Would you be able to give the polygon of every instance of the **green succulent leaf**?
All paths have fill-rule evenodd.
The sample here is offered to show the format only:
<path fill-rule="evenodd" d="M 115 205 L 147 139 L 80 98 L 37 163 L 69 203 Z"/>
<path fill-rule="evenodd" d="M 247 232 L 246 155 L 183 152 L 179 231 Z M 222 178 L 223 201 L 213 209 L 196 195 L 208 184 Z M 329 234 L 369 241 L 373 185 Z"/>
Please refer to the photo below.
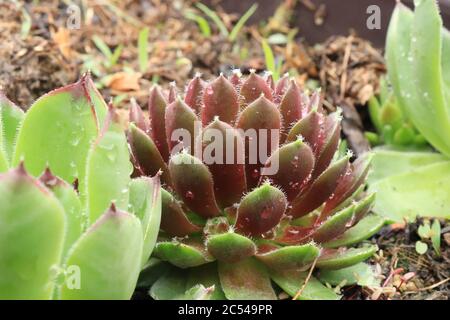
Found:
<path fill-rule="evenodd" d="M 254 255 L 256 252 L 256 246 L 253 241 L 246 237 L 232 232 L 228 232 L 223 234 L 213 235 L 208 237 L 206 244 L 208 251 L 218 260 L 232 263 Z"/>
<path fill-rule="evenodd" d="M 349 229 L 343 234 L 337 238 L 321 245 L 324 247 L 327 248 L 336 248 L 345 246 L 349 246 L 360 242 L 369 238 L 380 230 L 383 225 L 385 224 L 386 220 L 385 218 L 373 214 L 368 216 L 364 218 L 353 227 Z"/>
<path fill-rule="evenodd" d="M 270 268 L 273 269 L 289 270 L 290 269 L 299 269 L 304 267 L 313 262 L 319 255 L 320 251 L 318 247 L 311 243 L 303 245 L 295 246 L 288 246 L 279 248 L 259 255 L 255 256 Z"/>
<path fill-rule="evenodd" d="M 156 177 L 152 179 L 145 177 L 137 178 L 131 181 L 129 186 L 130 194 L 130 202 L 131 210 L 141 221 L 144 238 L 143 254 L 142 261 L 144 265 L 146 263 L 150 256 L 156 243 L 160 225 L 161 217 L 161 188 L 159 178 L 157 175 Z"/>
<path fill-rule="evenodd" d="M 228 300 L 276 300 L 276 296 L 271 284 L 271 280 L 267 271 L 263 264 L 254 258 L 253 257 L 234 263 L 218 262 L 220 282 L 225 295 Z"/>
<path fill-rule="evenodd" d="M 271 276 L 272 280 L 289 295 L 293 298 L 297 293 L 304 285 L 307 278 L 308 272 L 296 271 L 297 270 L 284 271 L 281 270 L 277 271 L 272 271 Z M 340 296 L 331 289 L 327 287 L 314 277 L 311 277 L 308 281 L 301 294 L 298 298 L 300 300 L 339 300 Z"/>
<path fill-rule="evenodd" d="M 214 294 L 215 288 L 214 286 L 208 287 L 204 287 L 204 286 L 200 284 L 201 285 L 196 285 L 186 291 L 185 294 L 180 297 L 177 297 L 177 300 L 211 300 L 212 295 Z"/>
<path fill-rule="evenodd" d="M 438 219 L 435 219 L 431 227 L 432 234 L 431 237 L 432 244 L 435 251 L 437 255 L 441 255 L 440 249 L 441 241 L 441 227 L 440 223 Z"/>
<path fill-rule="evenodd" d="M 80 193 L 86 197 L 86 203 L 89 222 L 92 223 L 98 219 L 107 209 L 113 201 L 118 208 L 123 210 L 127 210 L 129 199 L 129 189 L 130 175 L 132 171 L 132 165 L 130 161 L 127 141 L 125 135 L 120 126 L 118 116 L 110 105 L 110 110 L 108 118 L 102 131 L 89 152 L 87 157 L 86 181 L 80 185 Z"/>
<path fill-rule="evenodd" d="M 365 263 L 358 263 L 358 264 L 345 268 L 337 270 L 321 270 L 318 277 L 323 283 L 327 283 L 334 286 L 341 285 L 352 285 L 356 284 L 361 286 L 372 287 L 376 287 L 380 286 L 380 279 L 376 275 L 373 267 Z"/>
<path fill-rule="evenodd" d="M 22 167 L 0 176 L 0 299 L 50 299 L 53 293 L 54 283 L 51 274 L 52 268 L 57 268 L 60 262 L 63 246 L 65 222 L 64 209 L 50 191 L 37 181 L 26 174 Z"/>
<path fill-rule="evenodd" d="M 34 176 L 40 175 L 48 165 L 55 175 L 70 183 L 77 179 L 81 180 L 84 176 L 88 151 L 93 140 L 97 137 L 98 129 L 106 111 L 106 105 L 98 92 L 89 76 L 85 76 L 76 83 L 53 91 L 43 96 L 34 103 L 27 112 L 17 138 L 17 144 L 12 163 L 14 167 L 23 159 L 27 170 Z"/>
<path fill-rule="evenodd" d="M 162 261 L 159 259 L 151 257 L 146 263 L 143 267 L 139 276 L 137 287 L 140 288 L 148 288 L 152 286 L 162 275 L 164 275 L 170 266 L 167 262 Z"/>
<path fill-rule="evenodd" d="M 329 269 L 334 270 L 348 267 L 359 263 L 371 257 L 378 249 L 376 245 L 372 245 L 359 248 L 348 248 L 350 249 L 343 248 L 336 250 L 332 250 L 323 254 L 318 260 L 316 264 L 318 268 L 323 269 Z"/>
<path fill-rule="evenodd" d="M 0 149 L 3 149 L 4 155 L 10 162 L 12 158 L 16 141 L 17 134 L 24 117 L 24 112 L 18 107 L 6 98 L 4 95 L 0 93 Z"/>
<path fill-rule="evenodd" d="M 446 155 L 450 155 L 450 144 L 447 138 L 450 134 L 449 109 L 448 93 L 445 94 L 446 85 L 444 81 L 449 77 L 443 75 L 449 70 L 448 57 L 442 57 L 445 53 L 449 52 L 446 32 L 443 28 L 436 1 L 426 0 L 417 2 L 414 14 L 407 7 L 399 3 L 393 13 L 390 24 L 387 37 L 386 55 L 389 74 L 395 93 L 405 113 L 408 117 L 431 144 L 437 149 Z"/>
<path fill-rule="evenodd" d="M 417 241 L 415 245 L 415 249 L 418 254 L 422 255 L 426 253 L 428 249 L 428 245 L 425 243 L 421 241 Z"/>
<path fill-rule="evenodd" d="M 186 291 L 186 287 L 187 275 L 185 271 L 174 267 L 170 266 L 166 273 L 157 280 L 152 286 L 149 292 L 149 294 L 153 299 L 158 300 L 172 300 L 184 295 Z"/>
<path fill-rule="evenodd" d="M 225 295 L 221 287 L 216 263 L 210 263 L 198 267 L 190 268 L 186 286 L 188 287 L 192 287 L 199 284 L 207 288 L 214 286 L 214 291 L 210 297 L 211 300 L 226 300 Z"/>
<path fill-rule="evenodd" d="M 383 179 L 369 185 L 369 192 L 377 192 L 377 200 L 373 209 L 374 212 L 385 217 L 390 221 L 395 221 L 399 222 L 406 218 L 410 220 L 414 219 L 417 215 L 424 216 L 450 218 L 450 187 L 450 161 L 445 161 L 421 167 Z"/>
<path fill-rule="evenodd" d="M 180 268 L 188 268 L 197 266 L 205 264 L 209 262 L 213 261 L 213 258 L 206 252 L 201 248 L 201 244 L 193 245 L 183 243 L 176 241 L 171 242 L 161 242 L 157 243 L 154 251 L 154 255 L 164 261 L 167 261 L 176 266 Z"/>
<path fill-rule="evenodd" d="M 68 299 L 130 299 L 134 291 L 142 264 L 141 260 L 143 247 L 143 237 L 141 224 L 138 218 L 125 212 L 119 211 L 113 206 L 104 213 L 81 237 L 72 248 L 65 263 L 66 268 L 74 267 L 78 268 L 80 277 L 79 286 L 73 286 L 68 280 L 61 288 L 61 299 Z"/>

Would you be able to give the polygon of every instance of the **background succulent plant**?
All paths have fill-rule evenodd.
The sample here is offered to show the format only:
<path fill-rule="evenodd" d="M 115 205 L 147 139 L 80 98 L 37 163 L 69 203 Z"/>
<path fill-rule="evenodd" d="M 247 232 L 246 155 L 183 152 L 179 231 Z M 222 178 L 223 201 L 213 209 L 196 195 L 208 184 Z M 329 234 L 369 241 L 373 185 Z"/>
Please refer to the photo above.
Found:
<path fill-rule="evenodd" d="M 314 263 L 321 272 L 317 275 L 345 268 L 352 268 L 371 256 L 377 249 L 373 246 L 345 248 L 369 237 L 383 225 L 383 219 L 369 214 L 375 195 L 363 193 L 365 179 L 368 173 L 371 156 L 368 154 L 351 163 L 351 154 L 338 155 L 337 151 L 340 139 L 340 116 L 337 112 L 326 116 L 322 108 L 319 91 L 307 96 L 287 75 L 275 84 L 270 76 L 264 78 L 253 72 L 244 79 L 236 71 L 229 79 L 222 75 L 208 83 L 197 76 L 187 85 L 184 100 L 172 93 L 167 99 L 157 86 L 151 89 L 148 107 L 150 122 L 136 103 L 132 105 L 130 113 L 131 124 L 128 135 L 135 167 L 135 175 L 153 175 L 161 169 L 163 182 L 161 230 L 154 254 L 159 260 L 151 260 L 140 282 L 142 287 L 151 285 L 150 294 L 155 299 L 168 299 L 192 297 L 192 292 L 203 297 L 221 299 L 273 299 L 277 298 L 273 282 L 293 297 L 306 279 L 306 270 Z M 275 144 L 267 143 L 267 159 L 254 163 L 250 161 L 249 148 L 252 138 L 241 133 L 249 129 L 269 130 L 269 135 L 281 132 Z M 204 153 L 213 141 L 213 131 L 231 136 L 218 146 L 216 150 L 224 151 L 220 162 L 206 163 L 196 156 L 199 147 Z M 300 297 L 306 299 L 334 299 L 339 296 L 313 278 L 308 283 Z M 179 141 L 172 141 L 172 134 L 180 128 L 190 133 L 188 141 L 183 140 L 185 148 L 181 153 L 173 151 Z M 276 158 L 279 162 L 279 170 L 273 175 L 261 174 L 261 169 L 269 167 Z M 224 160 L 231 150 L 235 151 L 230 157 L 234 159 L 231 163 Z M 196 121 L 201 122 L 203 129 L 197 134 Z M 161 277 L 155 277 L 159 269 Z"/>
<path fill-rule="evenodd" d="M 0 96 L 0 173 L 0 241 L 0 299 L 129 299 L 133 294 L 139 273 L 151 254 L 159 228 L 161 207 L 161 193 L 159 177 L 131 179 L 132 167 L 125 134 L 118 121 L 118 117 L 114 109 L 107 106 L 94 86 L 89 76 L 85 75 L 77 83 L 52 91 L 35 102 L 25 114 L 3 96 Z"/>

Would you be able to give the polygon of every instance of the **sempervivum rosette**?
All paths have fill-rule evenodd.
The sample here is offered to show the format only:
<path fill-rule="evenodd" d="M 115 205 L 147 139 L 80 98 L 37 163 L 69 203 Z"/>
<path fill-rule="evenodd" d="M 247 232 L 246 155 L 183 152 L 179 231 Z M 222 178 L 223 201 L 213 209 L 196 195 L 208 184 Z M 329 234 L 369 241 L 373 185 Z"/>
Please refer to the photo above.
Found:
<path fill-rule="evenodd" d="M 159 261 L 154 260 L 149 268 L 168 263 L 172 264 L 152 286 L 150 293 L 154 298 L 163 299 L 195 296 L 234 299 L 275 299 L 280 288 L 292 296 L 299 290 L 308 270 L 314 263 L 317 276 L 324 270 L 333 270 L 351 267 L 370 257 L 377 249 L 373 246 L 346 247 L 356 244 L 372 235 L 384 223 L 379 217 L 368 215 L 375 195 L 363 193 L 364 185 L 369 168 L 370 155 L 365 155 L 351 163 L 349 154 L 341 155 L 337 152 L 340 140 L 340 116 L 337 112 L 325 116 L 318 91 L 308 96 L 294 81 L 285 76 L 275 85 L 269 76 L 264 78 L 253 72 L 244 79 L 236 72 L 228 79 L 222 75 L 208 83 L 197 76 L 188 84 L 184 99 L 174 94 L 173 86 L 168 100 L 156 86 L 151 90 L 149 102 L 149 122 L 136 103 L 131 107 L 129 137 L 136 175 L 154 175 L 161 169 L 164 186 L 161 231 L 154 255 Z M 312 277 L 300 296 L 306 298 L 337 298 L 335 294 Z"/>

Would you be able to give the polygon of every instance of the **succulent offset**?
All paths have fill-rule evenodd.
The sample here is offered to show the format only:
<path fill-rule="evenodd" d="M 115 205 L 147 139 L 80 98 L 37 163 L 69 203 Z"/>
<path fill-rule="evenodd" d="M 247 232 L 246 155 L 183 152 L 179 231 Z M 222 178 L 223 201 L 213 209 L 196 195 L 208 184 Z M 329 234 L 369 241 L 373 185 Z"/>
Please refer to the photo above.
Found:
<path fill-rule="evenodd" d="M 151 254 L 159 229 L 161 198 L 160 177 L 131 179 L 132 167 L 125 134 L 118 122 L 118 117 L 114 109 L 107 106 L 96 89 L 89 75 L 85 75 L 77 83 L 52 91 L 35 102 L 26 113 L 0 94 L 0 299 L 130 299 L 134 291 L 139 273 Z"/>
<path fill-rule="evenodd" d="M 317 276 L 358 265 L 375 253 L 376 246 L 365 245 L 354 248 L 347 248 L 373 235 L 383 225 L 383 219 L 369 214 L 374 198 L 374 194 L 367 194 L 363 191 L 371 157 L 369 153 L 351 163 L 351 154 L 338 154 L 340 138 L 340 115 L 336 112 L 325 116 L 319 92 L 308 95 L 286 75 L 275 84 L 270 76 L 263 78 L 252 71 L 248 77 L 241 77 L 237 71 L 228 79 L 222 75 L 208 83 L 196 76 L 188 85 L 183 99 L 176 95 L 173 85 L 167 99 L 158 87 L 151 88 L 148 107 L 149 122 L 136 102 L 131 105 L 128 137 L 136 175 L 153 175 L 160 171 L 163 184 L 161 230 L 155 250 L 146 272 L 154 279 L 158 269 L 162 276 L 156 281 L 141 277 L 141 285 L 151 285 L 150 294 L 155 299 L 191 298 L 195 296 L 222 299 L 273 299 L 277 297 L 273 282 L 291 296 L 296 294 L 306 277 L 307 270 L 314 264 L 319 271 Z M 312 277 L 303 291 L 300 298 L 338 298 L 334 292 Z M 251 129 L 266 133 L 268 140 L 256 145 L 258 155 L 262 149 L 267 157 L 254 162 L 250 151 L 255 138 L 244 133 Z M 278 167 L 274 174 L 264 170 L 270 168 L 276 160 Z M 211 155 L 216 161 L 206 161 L 198 155 Z M 180 130 L 186 134 L 179 140 L 172 138 Z M 220 143 L 214 138 L 221 135 L 225 137 Z"/>

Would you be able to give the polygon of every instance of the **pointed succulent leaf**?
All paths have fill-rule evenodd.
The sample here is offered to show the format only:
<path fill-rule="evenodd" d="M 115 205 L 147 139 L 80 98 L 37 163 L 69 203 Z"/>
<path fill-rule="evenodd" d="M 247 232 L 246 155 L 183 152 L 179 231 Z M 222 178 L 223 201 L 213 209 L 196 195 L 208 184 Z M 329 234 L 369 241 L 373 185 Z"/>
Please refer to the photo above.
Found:
<path fill-rule="evenodd" d="M 319 255 L 320 249 L 315 245 L 311 243 L 306 245 L 280 247 L 266 252 L 259 253 L 255 256 L 265 264 L 271 269 L 289 270 L 290 269 L 300 269 L 311 264 Z"/>
<path fill-rule="evenodd" d="M 350 225 L 352 226 L 354 225 L 364 218 L 371 210 L 375 201 L 376 195 L 375 193 L 371 193 L 360 200 L 356 203 L 355 208 L 355 214 L 354 219 L 351 223 Z"/>
<path fill-rule="evenodd" d="M 178 90 L 175 82 L 171 82 L 169 86 L 168 101 L 169 104 L 174 103 L 178 96 Z"/>
<path fill-rule="evenodd" d="M 355 209 L 356 205 L 352 205 L 343 209 L 330 217 L 319 226 L 315 231 L 312 236 L 316 242 L 320 243 L 332 240 L 346 231 L 347 227 L 352 221 L 355 215 Z"/>
<path fill-rule="evenodd" d="M 51 275 L 52 267 L 59 265 L 63 248 L 65 221 L 64 209 L 52 193 L 36 180 L 27 175 L 22 167 L 0 175 L 0 299 L 50 299 L 53 293 L 54 283 Z"/>
<path fill-rule="evenodd" d="M 332 289 L 327 287 L 314 277 L 311 277 L 305 285 L 305 284 L 309 272 L 305 272 L 296 270 L 271 270 L 271 276 L 272 280 L 289 295 L 293 298 L 297 293 L 297 292 L 303 288 L 302 294 L 297 298 L 300 300 L 339 300 L 340 296 Z"/>
<path fill-rule="evenodd" d="M 183 243 L 176 241 L 170 242 L 161 242 L 157 243 L 154 251 L 154 255 L 164 261 L 167 261 L 176 266 L 180 268 L 189 268 L 199 266 L 210 262 L 214 260 L 205 250 L 200 242 L 189 241 L 189 243 Z"/>
<path fill-rule="evenodd" d="M 369 170 L 370 166 L 373 156 L 371 153 L 366 153 L 355 160 L 350 166 L 347 173 L 339 183 L 333 195 L 326 203 L 324 208 L 322 212 L 322 216 L 327 214 L 337 207 L 354 194 L 356 190 L 362 186 L 366 180 Z"/>
<path fill-rule="evenodd" d="M 24 117 L 24 113 L 22 110 L 9 100 L 0 92 L 0 150 L 3 144 L 3 150 L 7 159 L 10 161 L 12 158 L 16 141 L 17 134 L 22 122 Z"/>
<path fill-rule="evenodd" d="M 156 243 L 161 219 L 161 187 L 159 177 L 157 174 L 154 178 L 143 177 L 132 180 L 129 187 L 130 197 L 130 211 L 134 213 L 139 218 L 141 222 L 144 239 L 143 246 L 142 263 L 145 264 L 148 260 Z"/>
<path fill-rule="evenodd" d="M 200 114 L 200 110 L 201 111 L 203 106 L 202 99 L 202 95 L 206 86 L 206 82 L 201 79 L 200 75 L 196 75 L 189 83 L 186 90 L 184 102 L 194 110 L 196 114 Z"/>
<path fill-rule="evenodd" d="M 281 100 L 279 107 L 282 118 L 283 124 L 283 131 L 281 137 L 281 142 L 284 142 L 289 131 L 293 125 L 305 115 L 305 111 L 302 110 L 301 99 L 301 92 L 295 80 L 291 80 L 287 90 L 286 91 Z"/>
<path fill-rule="evenodd" d="M 267 232 L 274 228 L 279 223 L 281 218 L 285 212 L 287 207 L 287 200 L 283 192 L 267 183 L 266 183 L 252 191 L 244 197 L 239 205 L 235 227 L 238 232 L 247 235 L 254 236 L 258 236 Z"/>
<path fill-rule="evenodd" d="M 177 297 L 177 300 L 211 300 L 215 290 L 214 286 L 209 287 L 205 287 L 201 284 L 197 284 L 189 289 L 184 293 L 184 295 Z"/>
<path fill-rule="evenodd" d="M 156 145 L 146 133 L 131 123 L 128 133 L 128 140 L 136 167 L 141 171 L 141 174 L 148 176 L 155 176 L 161 169 L 161 179 L 163 183 L 169 186 L 171 185 L 171 181 L 169 171 L 167 165 L 161 155 Z"/>
<path fill-rule="evenodd" d="M 242 73 L 240 69 L 235 69 L 234 71 L 233 69 L 231 76 L 229 76 L 229 80 L 232 84 L 237 91 L 239 87 L 240 89 L 241 84 L 241 81 Z"/>
<path fill-rule="evenodd" d="M 195 122 L 198 121 L 197 117 L 193 110 L 180 99 L 178 98 L 167 107 L 165 117 L 165 125 L 167 142 L 169 147 L 169 152 L 181 142 L 178 141 L 180 137 L 187 136 L 188 141 L 182 141 L 184 148 L 189 149 L 192 155 L 194 154 L 195 130 Z"/>
<path fill-rule="evenodd" d="M 324 121 L 324 116 L 316 111 L 312 111 L 300 120 L 291 128 L 287 137 L 286 141 L 291 142 L 296 141 L 300 135 L 304 140 L 309 145 L 316 155 L 318 154 L 323 142 L 323 139 L 321 131 L 321 127 Z"/>
<path fill-rule="evenodd" d="M 194 233 L 198 232 L 202 229 L 192 223 L 188 218 L 181 207 L 173 196 L 168 192 L 164 189 L 162 189 L 162 202 L 161 225 L 161 229 L 163 230 L 171 236 L 175 236 L 182 237 Z"/>
<path fill-rule="evenodd" d="M 379 231 L 386 221 L 385 219 L 377 215 L 368 215 L 360 221 L 353 227 L 349 229 L 344 233 L 340 236 L 333 240 L 323 243 L 322 246 L 326 248 L 335 248 L 354 245 L 360 242 L 369 238 L 373 235 Z"/>
<path fill-rule="evenodd" d="M 339 143 L 341 128 L 339 116 L 336 112 L 327 116 L 325 119 L 323 127 L 323 143 L 320 149 L 320 151 L 316 159 L 316 163 L 315 168 L 313 175 L 314 177 L 318 177 L 321 173 L 325 171 L 330 164 L 337 150 Z"/>
<path fill-rule="evenodd" d="M 107 111 L 107 107 L 94 85 L 89 75 L 85 75 L 76 83 L 53 91 L 43 96 L 34 103 L 27 112 L 17 138 L 17 144 L 12 163 L 16 166 L 23 158 L 27 169 L 32 175 L 37 176 L 41 174 L 48 165 L 54 174 L 70 183 L 77 178 L 81 181 L 84 177 L 86 166 L 86 158 L 92 142 L 97 136 Z"/>
<path fill-rule="evenodd" d="M 443 92 L 443 73 L 440 67 L 448 65 L 443 58 L 443 51 L 447 47 L 442 45 L 442 39 L 445 39 L 445 31 L 442 31 L 442 21 L 439 16 L 436 1 L 421 1 L 416 7 L 415 14 L 402 3 L 398 3 L 391 18 L 387 35 L 386 54 L 389 78 L 392 83 L 396 97 L 404 111 L 428 141 L 437 149 L 446 155 L 450 155 L 450 145 L 445 137 L 450 136 L 450 124 L 448 120 L 448 110 Z M 429 106 L 432 106 L 433 112 L 430 112 Z M 415 81 L 405 81 L 408 79 L 415 79 Z"/>
<path fill-rule="evenodd" d="M 203 130 L 201 143 L 203 147 L 203 158 L 209 169 L 213 177 L 214 185 L 214 193 L 218 203 L 221 208 L 225 208 L 239 202 L 242 195 L 246 190 L 245 164 L 244 145 L 241 137 L 238 131 L 226 123 L 216 119 Z M 211 161 L 207 160 L 211 157 Z"/>
<path fill-rule="evenodd" d="M 286 194 L 288 201 L 292 201 L 299 193 L 309 179 L 314 167 L 314 156 L 310 147 L 299 139 L 297 141 L 286 144 L 277 149 L 269 158 L 265 167 L 270 167 L 273 161 L 278 161 L 278 171 L 273 175 L 263 176 L 263 179 L 267 178 L 271 180 L 273 184 L 279 186 Z"/>
<path fill-rule="evenodd" d="M 143 266 L 138 279 L 137 288 L 149 288 L 161 277 L 168 272 L 166 271 L 171 268 L 170 264 L 157 258 L 151 257 Z"/>
<path fill-rule="evenodd" d="M 169 150 L 167 142 L 165 122 L 165 117 L 167 102 L 161 91 L 159 87 L 155 86 L 151 89 L 148 103 L 148 107 L 150 119 L 151 137 L 155 143 L 159 151 L 165 162 L 167 162 L 169 158 Z"/>
<path fill-rule="evenodd" d="M 71 250 L 65 264 L 67 268 L 74 266 L 78 267 L 80 279 L 79 288 L 74 288 L 66 283 L 62 285 L 60 294 L 62 300 L 85 299 L 130 299 L 134 291 L 142 264 L 141 260 L 143 247 L 143 240 L 142 227 L 138 218 L 125 212 L 120 211 L 112 205 L 81 237 L 75 244 Z"/>
<path fill-rule="evenodd" d="M 131 101 L 130 109 L 129 114 L 129 121 L 134 124 L 144 132 L 147 133 L 149 130 L 149 124 L 146 119 L 143 112 L 141 107 L 138 104 L 134 98 L 132 98 Z"/>
<path fill-rule="evenodd" d="M 251 72 L 244 82 L 241 87 L 240 94 L 243 98 L 244 105 L 248 105 L 259 98 L 264 95 L 267 100 L 272 101 L 273 99 L 272 95 L 272 91 L 263 78 L 255 73 L 256 72 Z"/>
<path fill-rule="evenodd" d="M 171 159 L 169 165 L 169 169 L 172 179 L 174 187 L 177 193 L 187 206 L 194 212 L 205 218 L 213 217 L 220 214 L 220 210 L 217 205 L 214 193 L 214 185 L 212 176 L 208 168 L 198 159 L 184 152 L 174 155 Z"/>
<path fill-rule="evenodd" d="M 365 263 L 359 263 L 357 264 L 346 268 L 335 270 L 321 270 L 319 274 L 319 278 L 321 282 L 327 283 L 334 286 L 342 285 L 343 282 L 347 286 L 356 284 L 360 286 L 369 287 L 380 287 L 380 280 L 377 276 L 372 266 Z"/>
<path fill-rule="evenodd" d="M 308 189 L 294 199 L 291 210 L 289 211 L 289 215 L 296 217 L 300 217 L 305 215 L 322 205 L 333 193 L 340 180 L 345 173 L 349 162 L 349 157 L 347 156 L 337 161 L 321 174 L 311 185 Z"/>
<path fill-rule="evenodd" d="M 253 241 L 246 237 L 232 232 L 228 232 L 226 233 L 209 236 L 206 241 L 206 247 L 210 254 L 220 261 L 231 263 L 237 262 L 249 257 L 253 256 L 256 252 L 256 246 Z"/>
<path fill-rule="evenodd" d="M 216 263 L 210 263 L 197 267 L 191 268 L 188 275 L 186 287 L 191 287 L 197 284 L 200 284 L 208 288 L 214 286 L 214 290 L 211 296 L 211 300 L 225 300 L 226 298 L 223 291 L 221 287 Z"/>
<path fill-rule="evenodd" d="M 274 102 L 279 103 L 284 95 L 289 85 L 290 81 L 290 77 L 288 73 L 285 73 L 278 81 L 276 84 L 274 94 Z"/>
<path fill-rule="evenodd" d="M 86 218 L 82 213 L 82 206 L 78 195 L 71 185 L 64 181 L 53 175 L 48 168 L 39 179 L 54 195 L 57 198 L 64 209 L 66 221 L 66 225 L 63 252 L 61 257 L 66 257 L 69 250 L 82 234 L 87 223 Z"/>
<path fill-rule="evenodd" d="M 232 84 L 222 74 L 219 77 L 206 86 L 203 95 L 204 107 L 201 116 L 203 124 L 206 126 L 218 116 L 220 120 L 233 125 L 239 111 L 239 102 L 237 93 Z"/>
<path fill-rule="evenodd" d="M 281 230 L 277 236 L 274 241 L 281 244 L 288 245 L 295 245 L 309 243 L 312 239 L 312 235 L 316 229 L 312 226 L 299 226 L 289 225 L 281 229 Z"/>
<path fill-rule="evenodd" d="M 245 135 L 246 167 L 246 171 L 247 187 L 250 189 L 256 186 L 260 177 L 260 169 L 264 164 L 266 159 L 261 159 L 261 156 L 270 156 L 274 150 L 278 149 L 279 135 L 279 131 L 281 127 L 281 116 L 276 106 L 264 97 L 262 96 L 247 107 L 240 115 L 237 121 L 237 128 L 243 130 Z M 252 138 L 251 133 L 254 133 L 256 136 Z M 261 146 L 266 149 L 261 151 Z"/>
<path fill-rule="evenodd" d="M 176 299 L 184 294 L 186 290 L 186 284 L 187 278 L 186 271 L 169 266 L 167 272 L 156 281 L 152 286 L 148 294 L 155 300 L 171 300 Z"/>
<path fill-rule="evenodd" d="M 261 262 L 252 257 L 235 263 L 218 262 L 220 281 L 227 300 L 276 300 L 276 296 L 271 284 L 270 278 L 266 269 Z"/>
<path fill-rule="evenodd" d="M 96 221 L 108 208 L 113 200 L 119 209 L 127 210 L 129 195 L 128 186 L 132 170 L 126 137 L 120 126 L 118 116 L 111 105 L 110 110 L 102 132 L 92 146 L 87 157 L 86 180 L 80 184 L 80 193 L 86 197 L 86 206 L 90 224 Z"/>
<path fill-rule="evenodd" d="M 359 248 L 349 248 L 351 249 L 341 248 L 336 250 L 332 249 L 324 249 L 321 256 L 318 260 L 316 266 L 321 269 L 330 269 L 334 270 L 349 267 L 353 265 L 357 264 L 371 257 L 378 249 L 376 245 L 366 246 Z"/>

